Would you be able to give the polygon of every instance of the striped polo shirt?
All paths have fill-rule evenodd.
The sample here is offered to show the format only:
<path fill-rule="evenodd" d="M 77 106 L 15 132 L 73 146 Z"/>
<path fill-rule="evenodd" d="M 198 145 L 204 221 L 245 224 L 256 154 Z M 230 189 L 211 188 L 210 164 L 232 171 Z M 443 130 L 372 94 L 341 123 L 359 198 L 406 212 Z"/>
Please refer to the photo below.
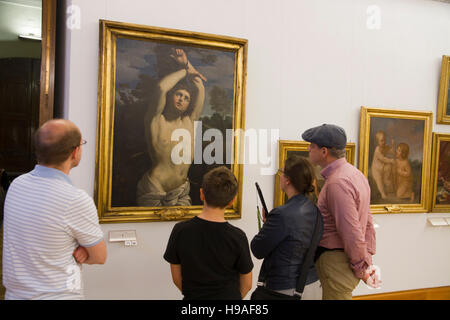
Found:
<path fill-rule="evenodd" d="M 92 199 L 82 190 L 74 187 L 69 177 L 60 170 L 36 165 L 34 170 L 15 179 L 8 189 L 4 210 L 3 271 L 3 282 L 6 289 L 6 299 L 84 299 L 81 277 L 81 266 L 77 263 L 72 254 L 78 246 L 91 247 L 103 241 L 103 233 L 99 225 L 96 207 Z"/>

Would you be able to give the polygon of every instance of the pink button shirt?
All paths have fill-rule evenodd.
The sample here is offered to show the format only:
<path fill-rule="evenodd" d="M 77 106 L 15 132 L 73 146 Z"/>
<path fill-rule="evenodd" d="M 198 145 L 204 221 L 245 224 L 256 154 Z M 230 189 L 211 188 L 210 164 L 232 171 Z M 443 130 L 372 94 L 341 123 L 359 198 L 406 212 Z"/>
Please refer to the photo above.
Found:
<path fill-rule="evenodd" d="M 345 158 L 341 158 L 331 163 L 320 172 L 325 179 L 325 183 L 320 193 L 318 203 L 318 207 L 323 217 L 324 225 L 324 229 L 323 236 L 319 245 L 323 247 L 331 249 L 336 248 L 343 248 L 350 261 L 350 266 L 357 278 L 362 278 L 367 267 L 372 264 L 372 256 L 376 251 L 376 239 L 370 211 L 370 188 L 367 178 L 357 169 L 352 165 L 347 162 Z"/>

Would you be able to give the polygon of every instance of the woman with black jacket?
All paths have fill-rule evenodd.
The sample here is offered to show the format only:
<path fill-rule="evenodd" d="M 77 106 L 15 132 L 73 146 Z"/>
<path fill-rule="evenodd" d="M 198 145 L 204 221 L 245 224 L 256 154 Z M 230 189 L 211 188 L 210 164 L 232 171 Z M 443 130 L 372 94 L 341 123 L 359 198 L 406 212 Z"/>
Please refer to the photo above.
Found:
<path fill-rule="evenodd" d="M 290 156 L 286 159 L 283 170 L 281 168 L 280 184 L 288 199 L 285 204 L 274 209 L 267 215 L 267 219 L 259 232 L 251 241 L 251 249 L 254 256 L 259 259 L 264 259 L 260 272 L 264 275 L 266 288 L 289 295 L 293 295 L 295 290 L 305 254 L 310 245 L 314 231 L 317 217 L 320 213 L 314 202 L 315 198 L 315 188 L 316 180 L 313 167 L 306 158 L 298 156 Z M 320 299 L 321 295 L 320 285 L 313 262 L 308 273 L 303 299 Z M 320 233 L 324 232 L 321 228 Z"/>

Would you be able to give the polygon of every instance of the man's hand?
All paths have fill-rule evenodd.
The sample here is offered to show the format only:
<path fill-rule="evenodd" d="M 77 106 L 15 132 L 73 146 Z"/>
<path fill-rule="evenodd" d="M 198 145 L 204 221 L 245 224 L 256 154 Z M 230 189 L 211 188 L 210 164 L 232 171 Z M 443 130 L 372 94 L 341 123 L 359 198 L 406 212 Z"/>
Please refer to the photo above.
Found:
<path fill-rule="evenodd" d="M 76 261 L 81 264 L 85 262 L 89 256 L 87 251 L 84 247 L 80 246 L 79 246 L 74 250 L 73 255 Z"/>
<path fill-rule="evenodd" d="M 376 268 L 372 265 L 367 268 L 362 280 L 366 283 L 366 285 L 372 288 L 378 288 L 380 287 L 382 282 L 379 278 Z"/>

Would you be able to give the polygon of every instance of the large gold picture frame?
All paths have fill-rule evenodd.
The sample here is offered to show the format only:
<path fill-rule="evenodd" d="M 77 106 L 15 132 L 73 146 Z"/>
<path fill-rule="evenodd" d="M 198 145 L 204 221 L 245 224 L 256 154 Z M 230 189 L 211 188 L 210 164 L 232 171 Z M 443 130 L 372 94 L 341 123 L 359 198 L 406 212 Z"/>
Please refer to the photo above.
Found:
<path fill-rule="evenodd" d="M 226 218 L 241 218 L 243 168 L 238 159 L 242 149 L 240 135 L 232 135 L 229 141 L 222 141 L 223 153 L 217 146 L 214 133 L 225 136 L 225 131 L 244 129 L 247 40 L 224 36 L 100 20 L 100 35 L 96 171 L 94 196 L 98 209 L 100 222 L 138 222 L 180 220 L 191 218 L 200 213 L 202 208 L 199 193 L 203 175 L 212 168 L 223 164 L 232 170 L 239 183 L 237 199 L 225 214 Z M 188 170 L 187 178 L 183 184 L 187 204 L 165 202 L 161 205 L 142 204 L 136 194 L 142 189 L 141 182 L 147 174 L 151 183 L 155 182 L 153 174 L 157 165 L 169 167 L 169 163 L 161 156 L 160 149 L 152 155 L 152 150 L 165 147 L 166 141 L 153 138 L 162 131 L 153 131 L 153 121 L 158 121 L 161 113 L 167 123 L 173 113 L 162 113 L 158 103 L 162 101 L 174 111 L 177 94 L 190 104 L 182 117 L 189 114 L 189 129 L 181 132 L 193 133 L 191 144 L 184 150 L 186 136 L 175 137 L 183 147 L 179 154 L 187 157 L 189 163 L 183 162 L 184 170 Z M 181 74 L 187 86 L 178 88 L 171 83 L 172 93 L 162 90 L 163 80 Z M 205 146 L 215 156 L 224 155 L 219 160 L 212 163 L 203 161 Z M 178 128 L 171 127 L 172 137 L 168 136 L 169 143 L 175 144 L 174 133 Z M 159 173 L 170 176 L 176 171 L 160 169 Z M 207 138 L 203 134 L 208 129 L 216 130 Z M 157 197 L 163 183 L 157 180 Z M 180 129 L 187 129 L 183 119 Z M 197 160 L 199 144 L 201 154 Z M 159 116 L 152 118 L 153 113 Z M 191 92 L 185 87 L 190 86 Z"/>
<path fill-rule="evenodd" d="M 432 191 L 431 210 L 433 212 L 450 212 L 450 134 L 433 133 L 432 163 L 431 191 Z"/>
<path fill-rule="evenodd" d="M 437 115 L 437 120 L 436 118 L 437 123 L 444 124 L 450 124 L 450 100 L 448 99 L 450 87 L 449 82 L 450 84 L 450 56 L 443 55 L 442 59 L 441 72 L 439 93 Z"/>
<path fill-rule="evenodd" d="M 305 141 L 283 140 L 279 140 L 278 147 L 278 160 L 279 158 L 278 168 L 281 169 L 288 156 L 292 154 L 302 156 L 308 158 L 309 154 L 308 148 L 310 143 Z M 280 174 L 281 174 L 278 170 L 275 177 L 274 208 L 285 204 L 286 200 L 286 195 L 282 190 L 280 184 Z M 345 148 L 347 161 L 353 165 L 355 165 L 355 143 L 347 143 Z M 320 191 L 324 183 L 324 178 L 320 175 L 321 167 L 313 164 L 318 182 L 318 187 Z"/>
<path fill-rule="evenodd" d="M 360 141 L 359 158 L 359 168 L 368 178 L 371 189 L 371 213 L 412 213 L 427 212 L 429 208 L 430 153 L 432 130 L 432 112 L 427 112 L 395 110 L 361 107 Z"/>

